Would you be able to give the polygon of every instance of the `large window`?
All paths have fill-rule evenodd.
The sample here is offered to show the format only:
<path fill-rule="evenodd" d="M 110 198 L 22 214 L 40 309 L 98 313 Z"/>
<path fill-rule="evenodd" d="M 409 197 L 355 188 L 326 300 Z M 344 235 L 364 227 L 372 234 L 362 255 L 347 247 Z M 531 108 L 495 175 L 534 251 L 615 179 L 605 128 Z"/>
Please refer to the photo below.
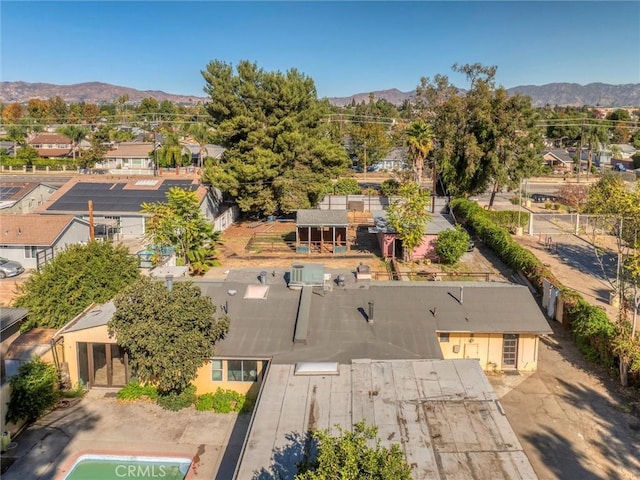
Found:
<path fill-rule="evenodd" d="M 228 360 L 227 365 L 228 381 L 254 382 L 257 381 L 257 360 Z"/>

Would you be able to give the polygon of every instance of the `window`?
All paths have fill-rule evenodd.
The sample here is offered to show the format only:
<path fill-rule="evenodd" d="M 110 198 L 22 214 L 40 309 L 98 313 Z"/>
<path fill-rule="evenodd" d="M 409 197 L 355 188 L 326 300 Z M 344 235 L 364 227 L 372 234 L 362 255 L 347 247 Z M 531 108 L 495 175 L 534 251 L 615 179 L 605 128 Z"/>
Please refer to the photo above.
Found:
<path fill-rule="evenodd" d="M 228 381 L 254 382 L 257 381 L 257 360 L 227 360 L 227 367 Z"/>
<path fill-rule="evenodd" d="M 221 360 L 212 360 L 211 363 L 212 371 L 212 375 L 211 377 L 212 381 L 222 381 L 223 379 L 223 361 Z"/>
<path fill-rule="evenodd" d="M 444 332 L 439 334 L 439 341 L 442 343 L 448 343 L 450 340 L 449 334 L 448 332 Z"/>
<path fill-rule="evenodd" d="M 25 246 L 24 249 L 24 258 L 30 259 L 33 258 L 37 258 L 38 247 L 34 246 Z"/>

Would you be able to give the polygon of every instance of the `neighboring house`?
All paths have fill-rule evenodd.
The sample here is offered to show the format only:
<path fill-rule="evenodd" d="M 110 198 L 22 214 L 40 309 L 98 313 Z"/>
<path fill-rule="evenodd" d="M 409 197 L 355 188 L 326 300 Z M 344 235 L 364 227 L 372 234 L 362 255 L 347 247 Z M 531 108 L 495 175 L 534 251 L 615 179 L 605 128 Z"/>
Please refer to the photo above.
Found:
<path fill-rule="evenodd" d="M 201 185 L 196 177 L 176 180 L 158 177 L 128 179 L 120 178 L 92 178 L 76 177 L 68 182 L 37 212 L 41 214 L 63 214 L 72 215 L 89 220 L 89 202 L 93 202 L 93 215 L 97 236 L 112 237 L 120 239 L 142 237 L 145 233 L 145 226 L 148 215 L 141 213 L 142 203 L 166 202 L 168 190 L 174 187 L 196 192 L 200 203 L 200 209 L 207 220 L 211 221 L 215 230 L 225 230 L 237 217 L 239 213 L 237 207 L 223 204 L 220 190 Z"/>
<path fill-rule="evenodd" d="M 452 228 L 452 224 L 444 214 L 436 213 L 426 222 L 422 243 L 408 254 L 410 260 L 425 259 L 429 259 L 433 260 L 437 258 L 435 248 L 437 239 L 440 232 L 447 229 Z M 376 234 L 381 251 L 382 256 L 386 258 L 403 258 L 403 246 L 402 241 L 397 233 L 387 224 L 386 215 L 386 211 L 373 212 L 375 227 L 369 227 L 369 233 Z"/>
<path fill-rule="evenodd" d="M 305 254 L 314 253 L 345 253 L 349 250 L 348 231 L 348 212 L 345 210 L 334 210 L 302 209 L 297 211 L 296 216 L 296 252 Z"/>
<path fill-rule="evenodd" d="M 6 414 L 11 395 L 11 385 L 8 381 L 10 378 L 17 374 L 21 365 L 30 361 L 36 357 L 48 363 L 55 363 L 56 354 L 54 352 L 52 344 L 52 339 L 57 330 L 53 329 L 34 328 L 17 336 L 8 347 L 2 358 L 4 370 L 4 375 L 3 382 L 0 388 L 0 409 L 3 413 L 0 416 L 0 430 L 3 432 L 10 432 L 17 433 L 27 421 L 23 420 L 16 424 L 6 422 Z M 63 353 L 59 350 L 58 355 Z"/>
<path fill-rule="evenodd" d="M 269 364 L 295 364 L 299 362 L 335 362 L 349 365 L 354 358 L 413 360 L 420 359 L 476 359 L 483 370 L 496 371 L 516 370 L 533 371 L 537 368 L 539 337 L 552 331 L 527 287 L 505 283 L 485 282 L 357 282 L 351 271 L 334 271 L 326 273 L 334 279 L 341 275 L 345 278 L 344 286 L 288 288 L 287 281 L 291 272 L 273 271 L 262 284 L 259 270 L 233 270 L 225 281 L 194 280 L 205 295 L 210 297 L 220 313 L 227 312 L 232 321 L 229 332 L 215 347 L 215 356 L 201 367 L 194 382 L 199 393 L 213 392 L 218 388 L 229 388 L 243 393 L 257 391 Z M 127 354 L 118 347 L 116 339 L 108 335 L 107 324 L 116 309 L 110 302 L 87 310 L 62 329 L 56 337 L 64 339 L 64 355 L 72 385 L 81 380 L 91 386 L 122 386 L 130 376 Z"/>
<path fill-rule="evenodd" d="M 622 163 L 627 169 L 633 169 L 633 161 L 632 157 L 638 152 L 631 144 L 612 144 L 594 154 L 594 158 L 596 159 L 598 165 L 610 165 L 612 166 L 616 163 Z M 616 152 L 615 159 L 614 156 L 614 152 Z"/>
<path fill-rule="evenodd" d="M 38 269 L 38 262 L 43 263 L 53 258 L 55 254 L 69 245 L 85 242 L 89 241 L 89 223 L 72 215 L 53 215 L 46 218 L 39 214 L 32 213 L 21 215 L 0 215 L 0 256 L 19 262 L 27 269 Z"/>
<path fill-rule="evenodd" d="M 394 171 L 406 170 L 408 166 L 407 151 L 409 150 L 405 147 L 396 147 L 391 149 L 387 155 L 373 165 L 375 171 L 385 170 Z"/>
<path fill-rule="evenodd" d="M 61 158 L 70 157 L 72 154 L 72 140 L 63 135 L 55 133 L 39 133 L 26 142 L 32 147 L 37 150 L 39 156 L 43 158 Z"/>
<path fill-rule="evenodd" d="M 555 171 L 567 172 L 572 170 L 574 164 L 574 160 L 570 153 L 564 149 L 558 148 L 552 148 L 554 149 L 545 150 L 542 155 L 545 164 Z"/>
<path fill-rule="evenodd" d="M 154 142 L 121 142 L 114 145 L 104 156 L 104 161 L 96 163 L 96 168 L 112 170 L 112 173 L 141 173 L 152 174 L 154 169 Z"/>
<path fill-rule="evenodd" d="M 15 308 L 0 306 L 0 352 L 1 382 L 4 383 L 5 379 L 5 356 L 10 345 L 17 339 L 20 334 L 20 326 L 27 317 L 28 313 L 28 309 L 22 308 Z"/>
<path fill-rule="evenodd" d="M 225 149 L 224 147 L 217 145 L 207 144 L 203 146 L 203 161 L 208 158 L 216 160 L 220 160 Z M 193 144 L 189 143 L 183 145 L 182 154 L 190 156 L 192 164 L 197 166 L 199 163 L 200 146 L 197 144 Z"/>
<path fill-rule="evenodd" d="M 51 197 L 58 187 L 36 182 L 3 182 L 0 183 L 0 213 L 5 214 L 25 214 L 31 212 L 44 203 Z"/>

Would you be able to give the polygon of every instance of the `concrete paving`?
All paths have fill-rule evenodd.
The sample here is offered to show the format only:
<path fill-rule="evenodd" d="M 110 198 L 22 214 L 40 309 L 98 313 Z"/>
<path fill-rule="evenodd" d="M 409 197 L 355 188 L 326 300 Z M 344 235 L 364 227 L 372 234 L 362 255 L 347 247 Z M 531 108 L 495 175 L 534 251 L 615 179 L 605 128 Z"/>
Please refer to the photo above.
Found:
<path fill-rule="evenodd" d="M 147 454 L 184 457 L 192 459 L 194 467 L 194 479 L 228 479 L 232 477 L 250 419 L 250 415 L 224 414 L 196 411 L 193 407 L 176 412 L 165 411 L 155 404 L 142 401 L 122 403 L 115 399 L 115 391 L 94 390 L 72 406 L 57 409 L 43 417 L 17 437 L 15 446 L 2 456 L 14 458 L 15 462 L 2 476 L 2 480 L 44 480 L 63 478 L 71 466 L 74 456 L 84 452 L 128 454 Z"/>

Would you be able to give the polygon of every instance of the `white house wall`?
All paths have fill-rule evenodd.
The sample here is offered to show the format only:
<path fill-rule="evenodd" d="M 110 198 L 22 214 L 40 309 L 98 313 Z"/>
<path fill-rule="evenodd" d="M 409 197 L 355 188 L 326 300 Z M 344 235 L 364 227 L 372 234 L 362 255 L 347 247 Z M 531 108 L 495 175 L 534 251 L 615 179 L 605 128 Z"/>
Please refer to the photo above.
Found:
<path fill-rule="evenodd" d="M 3 210 L 3 213 L 10 214 L 25 214 L 33 212 L 37 207 L 45 203 L 53 194 L 56 190 L 55 188 L 43 185 L 39 185 L 23 198 L 15 203 L 12 207 Z"/>

